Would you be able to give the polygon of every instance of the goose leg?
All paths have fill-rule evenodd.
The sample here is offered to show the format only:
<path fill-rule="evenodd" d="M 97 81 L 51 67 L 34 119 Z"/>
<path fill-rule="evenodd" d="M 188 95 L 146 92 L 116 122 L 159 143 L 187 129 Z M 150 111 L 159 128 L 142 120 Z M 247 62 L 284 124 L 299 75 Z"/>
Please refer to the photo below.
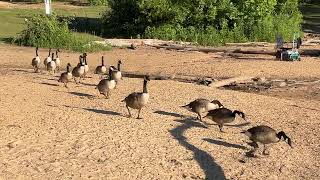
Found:
<path fill-rule="evenodd" d="M 110 91 L 107 91 L 107 99 L 111 98 L 110 97 Z"/>
<path fill-rule="evenodd" d="M 263 155 L 269 155 L 269 153 L 265 144 L 264 143 L 263 151 Z"/>
<path fill-rule="evenodd" d="M 139 109 L 138 114 L 137 120 L 138 119 L 142 119 L 140 116 L 141 109 Z"/>
<path fill-rule="evenodd" d="M 73 77 L 74 80 L 77 85 L 79 83 L 77 82 L 75 77 Z"/>
<path fill-rule="evenodd" d="M 202 123 L 202 118 L 200 113 L 197 113 L 198 117 L 198 118 Z"/>
<path fill-rule="evenodd" d="M 126 104 L 127 111 L 128 109 L 129 117 L 130 119 L 132 116 L 129 108 Z"/>
<path fill-rule="evenodd" d="M 248 152 L 247 155 L 251 157 L 254 157 L 255 156 L 255 152 L 256 152 L 259 146 L 258 145 L 256 142 L 252 142 L 248 144 L 253 147 L 254 147 L 254 149 Z"/>
<path fill-rule="evenodd" d="M 217 125 L 219 126 L 220 132 L 225 132 L 221 129 L 223 129 L 223 125 L 221 124 Z"/>

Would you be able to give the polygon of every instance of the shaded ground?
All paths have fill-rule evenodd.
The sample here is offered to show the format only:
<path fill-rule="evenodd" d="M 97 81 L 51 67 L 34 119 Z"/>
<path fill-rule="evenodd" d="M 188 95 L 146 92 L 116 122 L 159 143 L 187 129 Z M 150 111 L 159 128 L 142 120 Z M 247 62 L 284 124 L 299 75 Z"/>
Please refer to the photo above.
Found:
<path fill-rule="evenodd" d="M 302 12 L 304 17 L 303 16 L 304 21 L 302 25 L 303 31 L 309 33 L 311 33 L 320 34 L 320 5 L 312 4 L 302 5 L 300 8 Z"/>
<path fill-rule="evenodd" d="M 92 74 L 94 67 L 99 64 L 101 55 L 105 55 L 106 65 L 115 64 L 118 58 L 123 58 L 123 70 L 156 73 L 203 75 L 223 78 L 241 75 L 259 75 L 271 78 L 313 79 L 320 76 L 318 69 L 320 61 L 316 58 L 305 58 L 300 62 L 289 63 L 270 60 L 241 60 L 220 57 L 216 54 L 208 54 L 193 52 L 179 52 L 151 49 L 140 49 L 136 50 L 116 49 L 108 52 L 89 54 L 88 59 L 91 70 L 90 77 L 80 85 L 71 83 L 69 91 L 57 82 L 57 75 L 53 76 L 44 72 L 37 74 L 32 73 L 30 65 L 35 49 L 30 48 L 0 45 L 1 60 L 0 65 L 0 107 L 0 134 L 0 177 L 6 179 L 81 178 L 128 179 L 225 179 L 319 179 L 320 154 L 319 147 L 319 101 L 293 98 L 273 97 L 229 90 L 221 90 L 199 85 L 169 81 L 151 81 L 149 85 L 151 100 L 147 107 L 141 112 L 144 119 L 140 120 L 126 118 L 127 112 L 121 101 L 130 92 L 142 90 L 142 80 L 124 78 L 117 89 L 112 92 L 111 99 L 107 100 L 98 94 L 94 87 L 99 81 L 98 77 Z M 240 118 L 225 128 L 226 133 L 220 133 L 217 126 L 209 120 L 205 120 L 212 125 L 206 126 L 194 120 L 195 115 L 183 110 L 180 106 L 198 97 L 218 99 L 227 107 L 244 111 L 252 124 L 246 125 Z M 294 148 L 290 149 L 288 145 L 282 142 L 272 146 L 269 157 L 262 156 L 252 159 L 245 158 L 245 153 L 251 148 L 247 145 L 248 139 L 239 132 L 257 124 L 269 125 L 278 130 L 284 130 L 293 140 Z M 62 52 L 60 56 L 64 67 L 69 62 L 75 67 L 79 54 Z M 47 54 L 47 50 L 39 49 L 42 61 Z"/>

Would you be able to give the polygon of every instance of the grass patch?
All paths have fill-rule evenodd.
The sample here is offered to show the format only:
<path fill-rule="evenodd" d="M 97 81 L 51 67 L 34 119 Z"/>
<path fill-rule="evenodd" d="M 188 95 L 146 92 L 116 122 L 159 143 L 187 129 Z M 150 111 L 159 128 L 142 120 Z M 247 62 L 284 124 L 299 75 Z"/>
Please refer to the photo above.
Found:
<path fill-rule="evenodd" d="M 40 14 L 44 14 L 44 8 L 40 9 L 26 9 L 18 8 L 12 9 L 0 8 L 0 22 L 1 26 L 0 31 L 0 40 L 6 39 L 15 36 L 20 32 L 26 27 L 24 22 L 26 17 L 27 18 L 33 16 L 31 15 Z M 53 9 L 53 12 L 59 16 L 72 17 L 81 17 L 96 18 L 100 18 L 100 14 L 106 10 L 106 6 L 100 6 L 98 7 L 85 7 L 69 9 Z"/>
<path fill-rule="evenodd" d="M 91 35 L 80 33 L 75 33 L 69 30 L 68 24 L 68 20 L 59 20 L 58 16 L 54 14 L 49 16 L 36 14 L 29 18 L 26 22 L 26 28 L 18 34 L 14 41 L 18 45 L 39 47 L 48 48 L 57 48 L 70 50 L 80 52 L 91 52 L 105 50 L 109 50 L 111 46 L 106 46 L 98 44 L 92 42 L 100 39 L 99 38 Z"/>

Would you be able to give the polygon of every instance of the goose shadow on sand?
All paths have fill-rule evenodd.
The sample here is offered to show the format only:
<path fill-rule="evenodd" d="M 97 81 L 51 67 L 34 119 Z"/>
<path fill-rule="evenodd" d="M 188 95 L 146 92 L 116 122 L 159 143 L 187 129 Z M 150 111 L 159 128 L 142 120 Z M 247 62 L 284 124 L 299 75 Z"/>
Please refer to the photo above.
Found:
<path fill-rule="evenodd" d="M 90 94 L 78 92 L 70 92 L 68 93 L 76 96 L 83 97 L 93 98 L 96 97 Z"/>
<path fill-rule="evenodd" d="M 246 150 L 248 149 L 244 146 L 236 144 L 229 143 L 224 141 L 216 140 L 207 138 L 203 138 L 203 140 L 208 142 L 214 144 L 230 148 L 234 148 L 239 149 Z"/>
<path fill-rule="evenodd" d="M 176 113 L 168 112 L 160 110 L 156 110 L 158 111 L 154 111 L 154 113 L 162 115 L 170 116 L 179 118 L 183 118 L 186 116 Z"/>
<path fill-rule="evenodd" d="M 40 83 L 40 84 L 52 86 L 59 86 L 59 84 L 50 83 L 46 82 L 44 82 Z"/>
<path fill-rule="evenodd" d="M 121 114 L 117 112 L 107 110 L 103 110 L 90 108 L 82 108 L 85 110 L 96 113 L 100 114 L 109 115 L 121 116 Z"/>
<path fill-rule="evenodd" d="M 207 179 L 226 179 L 223 169 L 216 163 L 214 159 L 210 154 L 205 151 L 204 151 L 189 143 L 184 135 L 185 132 L 189 129 L 194 127 L 201 128 L 207 128 L 207 127 L 198 122 L 192 120 L 192 119 L 188 118 L 187 119 L 179 120 L 174 120 L 177 122 L 181 123 L 181 125 L 179 125 L 173 129 L 169 131 L 172 136 L 179 142 L 179 144 L 188 150 L 193 152 L 194 159 L 196 160 L 199 165 L 203 170 Z"/>

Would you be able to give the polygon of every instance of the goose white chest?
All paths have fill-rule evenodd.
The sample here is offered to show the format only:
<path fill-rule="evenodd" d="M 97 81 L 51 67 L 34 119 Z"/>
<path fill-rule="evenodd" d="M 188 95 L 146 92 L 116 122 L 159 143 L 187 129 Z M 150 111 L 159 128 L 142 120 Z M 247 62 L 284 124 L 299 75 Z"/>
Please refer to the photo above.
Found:
<path fill-rule="evenodd" d="M 208 103 L 206 108 L 207 108 L 208 111 L 213 110 L 218 108 L 220 107 L 216 104 L 210 103 Z"/>
<path fill-rule="evenodd" d="M 144 105 L 148 103 L 149 99 L 149 93 L 142 93 L 141 98 L 141 104 L 143 104 Z"/>
<path fill-rule="evenodd" d="M 41 61 L 39 56 L 37 56 L 35 57 L 35 61 L 38 65 L 40 62 Z"/>

